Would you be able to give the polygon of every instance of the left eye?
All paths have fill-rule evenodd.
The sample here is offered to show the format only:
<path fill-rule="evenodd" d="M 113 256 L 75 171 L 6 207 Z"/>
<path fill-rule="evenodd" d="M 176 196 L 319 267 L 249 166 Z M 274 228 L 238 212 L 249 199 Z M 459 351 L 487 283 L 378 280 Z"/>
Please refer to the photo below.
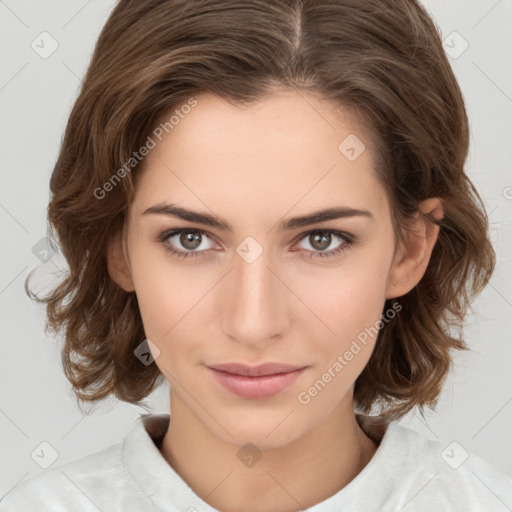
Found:
<path fill-rule="evenodd" d="M 324 257 L 344 250 L 351 242 L 350 238 L 346 235 L 340 232 L 332 230 L 327 230 L 323 231 L 313 231 L 305 234 L 300 240 L 306 240 L 313 248 L 313 252 L 319 251 L 313 256 L 319 256 Z"/>
<path fill-rule="evenodd" d="M 214 247 L 204 244 L 205 239 L 211 239 L 204 231 L 193 229 L 177 229 L 162 233 L 158 239 L 164 246 L 165 250 L 175 256 L 184 258 L 191 257 L 206 256 L 208 251 Z M 310 258 L 321 257 L 328 257 L 338 254 L 352 246 L 353 242 L 353 237 L 345 233 L 335 230 L 313 230 L 301 235 L 299 241 L 307 240 L 309 244 L 313 247 L 313 250 L 302 247 L 306 252 L 310 253 Z M 176 245 L 181 245 L 184 249 L 175 249 Z M 336 248 L 328 250 L 334 242 Z M 338 239 L 338 243 L 336 246 L 336 239 Z"/>

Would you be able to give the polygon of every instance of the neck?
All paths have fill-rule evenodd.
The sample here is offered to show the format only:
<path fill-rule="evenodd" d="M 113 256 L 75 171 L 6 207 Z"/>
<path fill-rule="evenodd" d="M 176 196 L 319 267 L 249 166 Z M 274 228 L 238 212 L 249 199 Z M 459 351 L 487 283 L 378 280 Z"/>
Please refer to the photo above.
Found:
<path fill-rule="evenodd" d="M 159 447 L 163 456 L 195 493 L 208 504 L 224 512 L 255 512 L 273 510 L 284 512 L 291 512 L 307 508 L 326 499 L 339 491 L 355 478 L 373 457 L 378 446 L 358 425 L 354 413 L 352 396 L 346 396 L 324 421 L 298 439 L 284 446 L 261 452 L 261 457 L 256 464 L 246 468 L 237 457 L 240 447 L 226 442 L 216 436 L 199 421 L 178 397 L 172 395 L 169 427 Z"/>

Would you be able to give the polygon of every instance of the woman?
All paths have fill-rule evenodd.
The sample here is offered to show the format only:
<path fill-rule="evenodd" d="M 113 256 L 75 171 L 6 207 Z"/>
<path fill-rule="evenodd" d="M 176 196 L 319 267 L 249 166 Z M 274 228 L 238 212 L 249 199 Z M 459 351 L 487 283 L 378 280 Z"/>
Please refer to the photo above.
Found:
<path fill-rule="evenodd" d="M 69 276 L 46 298 L 49 325 L 55 332 L 65 326 L 64 369 L 80 402 L 95 402 L 111 395 L 137 405 L 162 381 L 170 383 L 170 413 L 139 417 L 123 443 L 45 473 L 16 487 L 0 504 L 0 510 L 145 510 L 298 511 L 495 510 L 512 503 L 511 478 L 457 444 L 430 441 L 394 422 L 415 407 L 434 407 L 450 367 L 452 349 L 466 349 L 463 339 L 451 335 L 450 327 L 461 327 L 468 305 L 490 279 L 495 261 L 482 200 L 464 172 L 469 140 L 468 123 L 462 96 L 434 24 L 421 6 L 412 0 L 262 1 L 120 0 L 102 30 L 79 96 L 72 111 L 52 178 L 49 217 L 70 268 Z"/>

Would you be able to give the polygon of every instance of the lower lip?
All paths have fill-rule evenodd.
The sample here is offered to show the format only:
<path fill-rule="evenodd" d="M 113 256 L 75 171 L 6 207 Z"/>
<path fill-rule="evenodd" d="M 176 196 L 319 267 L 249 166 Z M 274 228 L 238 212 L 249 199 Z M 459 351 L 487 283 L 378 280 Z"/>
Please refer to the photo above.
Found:
<path fill-rule="evenodd" d="M 251 377 L 232 374 L 208 368 L 213 374 L 216 379 L 224 388 L 236 395 L 244 398 L 253 400 L 269 398 L 276 395 L 295 382 L 305 369 L 304 368 L 291 372 L 255 377 Z"/>

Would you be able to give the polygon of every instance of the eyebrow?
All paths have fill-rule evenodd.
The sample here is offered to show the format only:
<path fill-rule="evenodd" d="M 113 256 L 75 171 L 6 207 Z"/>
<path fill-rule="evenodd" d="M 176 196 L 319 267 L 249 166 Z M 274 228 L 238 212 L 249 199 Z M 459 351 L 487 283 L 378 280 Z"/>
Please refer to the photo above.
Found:
<path fill-rule="evenodd" d="M 373 214 L 367 210 L 348 207 L 331 207 L 302 216 L 291 218 L 280 223 L 278 227 L 282 230 L 290 230 L 322 222 L 341 218 L 360 217 L 365 217 L 375 221 Z M 225 220 L 217 216 L 191 210 L 172 204 L 161 202 L 146 209 L 141 215 L 154 214 L 160 214 L 179 218 L 188 221 L 202 224 L 222 230 L 233 232 L 232 226 Z"/>

